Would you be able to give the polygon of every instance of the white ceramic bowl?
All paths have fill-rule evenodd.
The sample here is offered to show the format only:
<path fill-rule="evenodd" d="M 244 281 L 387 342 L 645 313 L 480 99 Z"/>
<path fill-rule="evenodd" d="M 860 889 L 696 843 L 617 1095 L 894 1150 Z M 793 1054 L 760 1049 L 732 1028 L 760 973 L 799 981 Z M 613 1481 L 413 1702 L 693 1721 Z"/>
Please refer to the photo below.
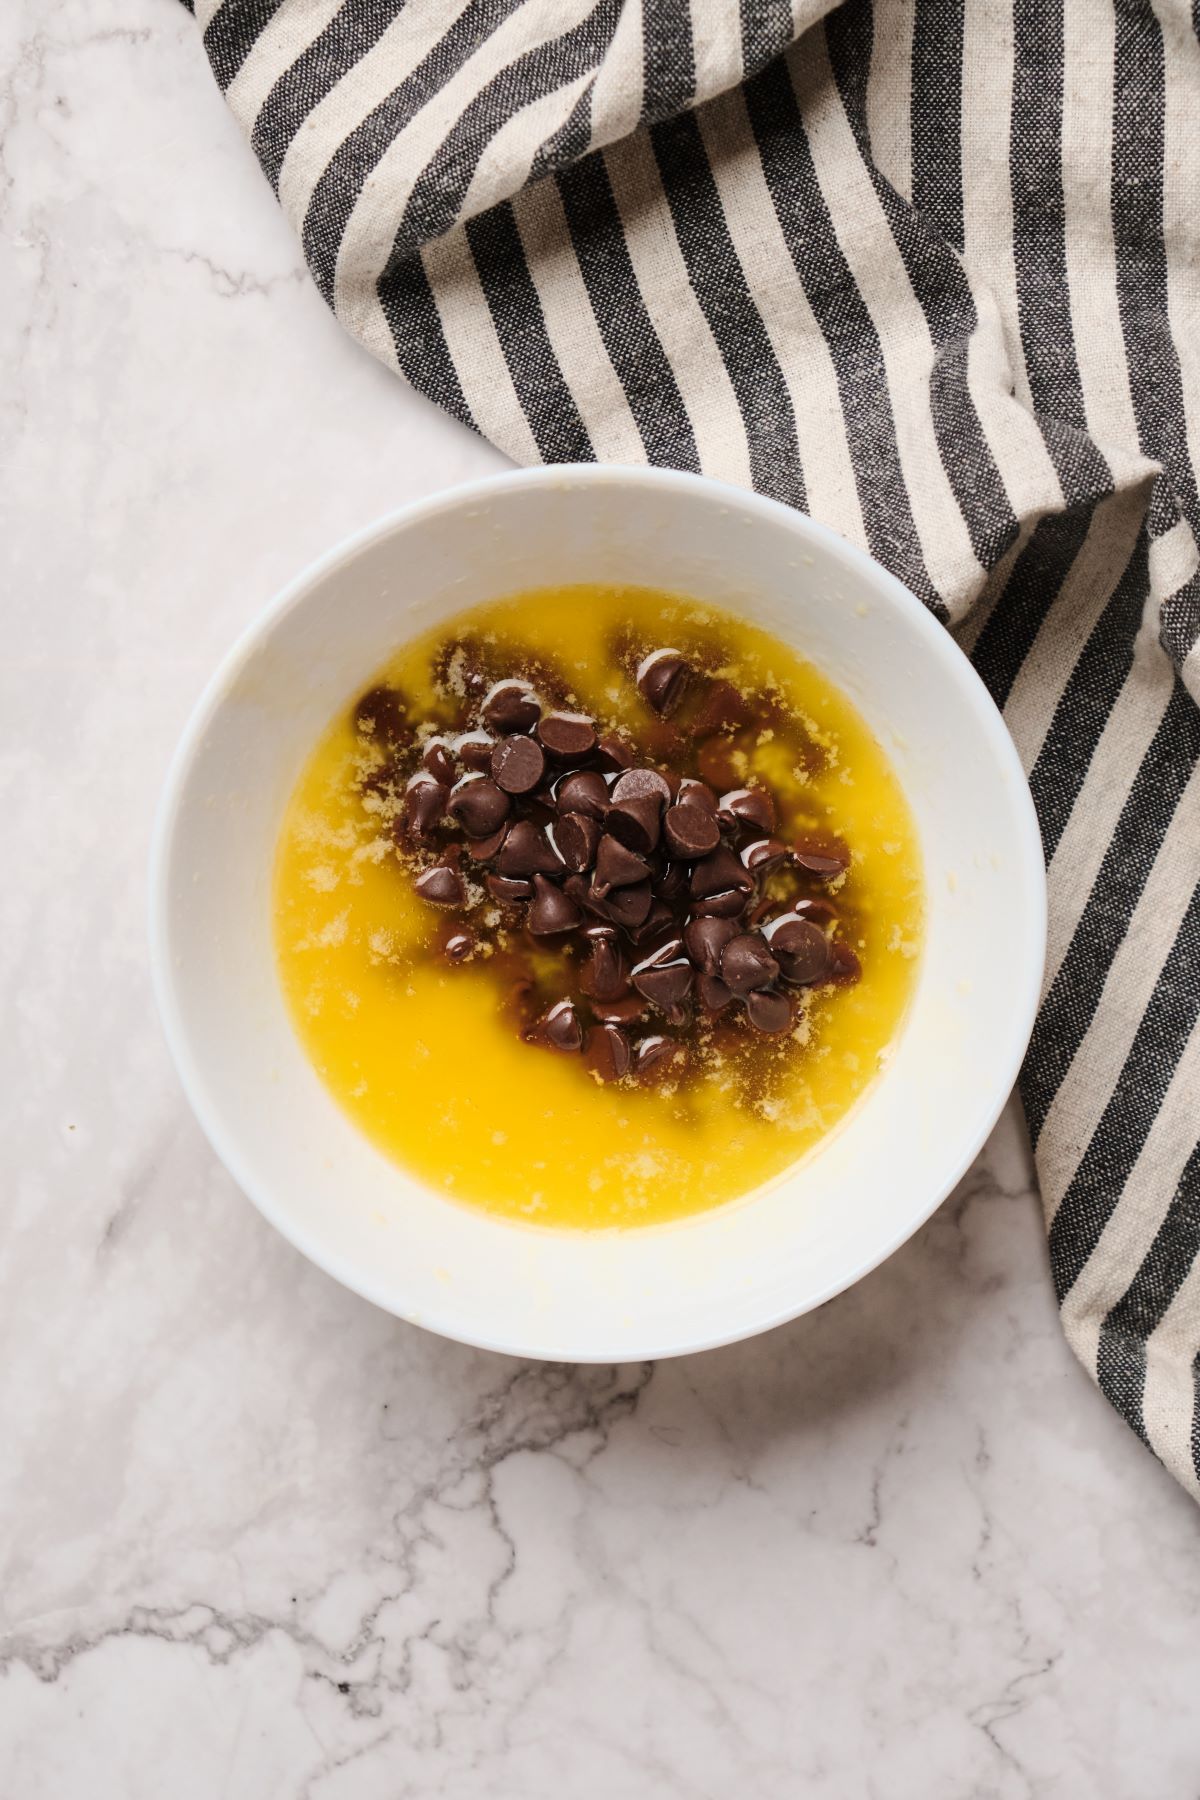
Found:
<path fill-rule="evenodd" d="M 218 1155 L 268 1220 L 325 1271 L 395 1315 L 472 1344 L 532 1357 L 607 1362 L 681 1354 L 756 1333 L 818 1305 L 875 1267 L 926 1219 L 976 1156 L 1009 1093 L 1032 1026 L 1044 955 L 1045 885 L 1039 833 L 1016 751 L 988 695 L 950 636 L 894 577 L 835 535 L 785 506 L 693 476 L 634 468 L 579 466 L 517 472 L 456 490 L 392 515 L 336 549 L 280 595 L 233 649 L 200 702 L 169 772 L 152 855 L 152 954 L 162 1018 L 188 1096 Z M 403 640 L 467 606 L 529 587 L 583 581 L 633 582 L 688 593 L 745 615 L 800 650 L 850 696 L 877 732 L 901 778 L 917 819 L 928 888 L 926 943 L 915 996 L 891 1063 L 838 1131 L 787 1176 L 752 1197 L 691 1219 L 654 1228 L 586 1234 L 515 1225 L 439 1197 L 392 1164 L 360 1134 L 314 1073 L 290 1025 L 275 967 L 270 910 L 272 866 L 282 812 L 303 764 L 328 722 Z"/>

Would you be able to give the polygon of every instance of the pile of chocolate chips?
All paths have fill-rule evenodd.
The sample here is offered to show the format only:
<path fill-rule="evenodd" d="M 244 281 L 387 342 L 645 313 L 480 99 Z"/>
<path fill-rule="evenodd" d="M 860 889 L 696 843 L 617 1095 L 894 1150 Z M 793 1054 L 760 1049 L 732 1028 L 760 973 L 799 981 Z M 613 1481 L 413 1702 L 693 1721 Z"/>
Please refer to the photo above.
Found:
<path fill-rule="evenodd" d="M 441 949 L 452 963 L 505 946 L 507 978 L 524 1039 L 582 1060 L 600 1081 L 680 1076 L 699 1028 L 743 1020 L 753 1034 L 779 1038 L 791 1029 L 804 989 L 856 981 L 861 971 L 855 952 L 838 933 L 839 911 L 820 890 L 849 867 L 849 852 L 838 839 L 807 837 L 789 842 L 777 835 L 776 801 L 761 784 L 718 792 L 705 780 L 657 765 L 582 713 L 547 708 L 528 680 L 516 675 L 492 683 L 471 705 L 463 730 L 437 736 L 412 729 L 402 697 L 389 687 L 370 690 L 355 708 L 359 730 L 390 755 L 362 784 L 376 793 L 393 784 L 392 836 L 422 898 L 453 917 Z M 753 720 L 753 708 L 728 683 L 710 678 L 678 651 L 663 648 L 643 658 L 634 672 L 638 689 L 656 721 L 666 721 L 690 697 L 691 721 L 686 736 L 671 734 L 699 769 L 728 767 L 728 730 Z M 560 949 L 562 970 L 548 1006 L 543 957 L 540 983 L 512 951 Z M 771 878 L 784 869 L 797 878 L 784 899 Z"/>

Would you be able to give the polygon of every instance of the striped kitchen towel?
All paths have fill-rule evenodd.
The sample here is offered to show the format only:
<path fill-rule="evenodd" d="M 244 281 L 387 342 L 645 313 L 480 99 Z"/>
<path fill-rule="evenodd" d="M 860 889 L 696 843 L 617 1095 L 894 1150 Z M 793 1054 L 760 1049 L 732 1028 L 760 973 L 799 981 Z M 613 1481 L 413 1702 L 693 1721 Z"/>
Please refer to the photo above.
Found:
<path fill-rule="evenodd" d="M 1200 495 L 1200 43 L 1187 0 L 656 0 L 193 0 L 213 70 L 300 238 L 315 281 L 340 320 L 371 352 L 519 462 L 596 459 L 696 468 L 803 508 L 878 557 L 955 630 L 1005 713 L 1034 788 L 1049 869 L 1051 922 L 1045 995 L 1020 1084 L 1045 1202 L 1052 1273 L 1070 1344 L 1107 1397 L 1189 1491 L 1200 1497 Z"/>

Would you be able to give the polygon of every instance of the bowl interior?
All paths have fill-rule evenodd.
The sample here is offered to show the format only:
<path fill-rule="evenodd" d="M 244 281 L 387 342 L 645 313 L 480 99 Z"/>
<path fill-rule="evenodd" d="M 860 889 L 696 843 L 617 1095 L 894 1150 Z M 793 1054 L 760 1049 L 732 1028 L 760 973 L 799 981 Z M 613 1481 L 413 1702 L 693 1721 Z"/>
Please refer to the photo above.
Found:
<path fill-rule="evenodd" d="M 154 951 L 163 1017 L 190 1098 L 219 1155 L 268 1218 L 322 1267 L 395 1314 L 475 1344 L 567 1360 L 619 1360 L 676 1353 L 745 1335 L 816 1305 L 870 1268 L 913 1231 L 968 1165 L 1005 1101 L 1029 1032 L 1040 979 L 1044 934 L 1044 880 L 1036 822 L 1010 738 L 965 658 L 913 597 L 869 559 L 790 510 L 696 478 L 646 470 L 535 470 L 466 488 L 385 521 L 304 575 L 237 647 L 207 693 L 178 753 L 161 814 L 154 878 Z M 927 882 L 926 944 L 914 1000 L 891 1063 L 841 1129 L 780 1182 L 747 1200 L 667 1227 L 578 1235 L 509 1224 L 436 1196 L 381 1156 L 346 1118 L 314 1072 L 291 1029 L 276 974 L 270 911 L 273 860 L 282 812 L 301 767 L 330 718 L 403 639 L 476 602 L 542 584 L 611 580 L 682 591 L 744 614 L 794 646 L 850 694 L 891 756 L 917 818 Z"/>

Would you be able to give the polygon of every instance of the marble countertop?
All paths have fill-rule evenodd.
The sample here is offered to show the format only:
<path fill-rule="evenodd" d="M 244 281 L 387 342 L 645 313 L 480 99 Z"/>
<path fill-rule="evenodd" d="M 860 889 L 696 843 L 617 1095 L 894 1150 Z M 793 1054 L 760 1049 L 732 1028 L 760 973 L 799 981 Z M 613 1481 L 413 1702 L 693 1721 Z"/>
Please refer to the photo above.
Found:
<path fill-rule="evenodd" d="M 166 759 L 209 670 L 232 638 L 285 578 L 339 537 L 399 502 L 500 466 L 499 456 L 406 391 L 335 328 L 209 76 L 191 18 L 169 0 L 10 1 L 1 22 L 5 618 L 1 776 L 9 857 L 0 890 L 5 1214 L 2 1242 L 0 1792 L 6 1800 L 382 1800 L 794 1800 L 1066 1797 L 1195 1800 L 1200 1790 L 1200 1516 L 1095 1393 L 1059 1336 L 1021 1125 L 1009 1114 L 959 1192 L 900 1254 L 838 1302 L 755 1342 L 656 1367 L 582 1369 L 515 1364 L 401 1326 L 332 1284 L 272 1233 L 218 1165 L 182 1099 L 152 1010 L 143 897 L 150 822 Z"/>

